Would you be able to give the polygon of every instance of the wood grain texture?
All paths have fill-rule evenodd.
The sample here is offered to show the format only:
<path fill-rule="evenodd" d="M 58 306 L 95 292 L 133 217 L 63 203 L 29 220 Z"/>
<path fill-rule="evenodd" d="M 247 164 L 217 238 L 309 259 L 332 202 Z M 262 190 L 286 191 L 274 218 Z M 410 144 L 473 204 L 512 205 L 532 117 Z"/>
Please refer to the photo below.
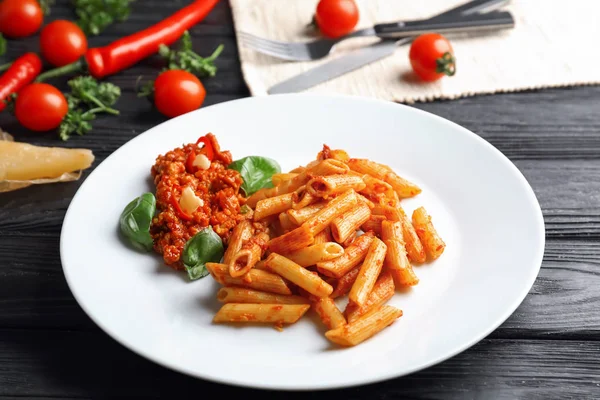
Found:
<path fill-rule="evenodd" d="M 600 398 L 600 240 L 600 115 L 594 107 L 600 100 L 600 87 L 575 88 L 477 97 L 431 103 L 418 103 L 413 106 L 449 119 L 478 133 L 510 158 L 530 182 L 543 209 L 547 236 L 545 255 L 540 275 L 523 303 L 503 325 L 476 346 L 442 364 L 401 379 L 340 391 L 314 393 L 316 399 L 509 399 Z M 38 186 L 0 195 L 0 398 L 104 398 L 118 396 L 161 398 L 203 396 L 216 391 L 223 395 L 242 396 L 257 394 L 269 398 L 294 400 L 306 397 L 301 393 L 260 392 L 203 382 L 164 369 L 128 351 L 99 330 L 77 305 L 66 284 L 59 259 L 59 236 L 65 212 L 82 181 L 63 184 Z M 91 134 L 62 143 L 54 133 L 35 134 L 22 130 L 8 113 L 0 113 L 0 127 L 15 134 L 16 139 L 36 144 L 92 148 L 97 157 L 95 166 L 125 142 L 164 120 L 146 101 L 135 96 L 135 83 L 139 75 L 150 80 L 162 66 L 155 57 L 109 79 L 124 89 L 119 105 L 121 117 L 99 117 Z M 226 49 L 218 61 L 218 76 L 204 81 L 208 94 L 205 106 L 248 96 L 241 74 L 228 4 L 223 0 L 203 22 L 191 30 L 196 51 L 207 55 L 221 42 Z M 188 0 L 138 0 L 128 22 L 111 26 L 104 34 L 91 40 L 92 45 L 103 45 L 125 34 L 144 28 L 185 4 Z M 0 62 L 37 48 L 37 37 L 9 42 L 9 52 Z M 67 0 L 58 0 L 50 19 L 73 18 Z M 52 82 L 64 90 L 65 79 Z"/>
<path fill-rule="evenodd" d="M 306 398 L 307 393 L 269 392 L 225 386 L 194 379 L 171 371 L 151 363 L 129 351 L 100 332 L 52 332 L 12 331 L 0 333 L 0 395 L 29 397 L 42 396 L 87 398 L 92 397 L 137 396 L 141 398 L 173 398 L 206 395 L 215 391 L 224 398 L 256 395 L 274 399 L 300 400 Z M 600 350 L 600 342 L 588 342 L 544 340 L 484 340 L 469 350 L 439 365 L 409 376 L 362 387 L 323 392 L 310 392 L 311 399 L 482 399 L 512 399 L 519 398 L 536 399 L 561 398 L 572 396 L 578 399 L 600 391 L 600 365 L 597 361 L 597 355 Z M 65 353 L 65 347 L 73 350 Z"/>

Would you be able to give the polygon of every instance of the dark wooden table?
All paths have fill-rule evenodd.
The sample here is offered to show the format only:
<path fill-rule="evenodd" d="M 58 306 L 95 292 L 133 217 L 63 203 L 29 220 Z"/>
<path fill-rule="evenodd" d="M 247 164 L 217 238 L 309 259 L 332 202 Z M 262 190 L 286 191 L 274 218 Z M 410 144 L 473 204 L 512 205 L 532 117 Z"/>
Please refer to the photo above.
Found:
<path fill-rule="evenodd" d="M 477 97 L 414 106 L 457 122 L 485 138 L 507 155 L 526 176 L 538 196 L 545 216 L 547 244 L 541 272 L 529 295 L 511 318 L 479 344 L 444 363 L 409 376 L 369 386 L 314 394 L 317 398 L 374 399 L 410 398 L 417 399 L 501 399 L 600 398 L 600 111 L 600 86 Z M 0 195 L 0 397 L 51 398 L 102 398 L 119 396 L 162 397 L 191 396 L 198 398 L 217 392 L 220 396 L 257 394 L 271 398 L 301 399 L 309 394 L 267 392 L 224 386 L 187 377 L 154 364 L 128 351 L 100 330 L 82 311 L 67 288 L 59 257 L 59 237 L 64 214 L 80 182 L 40 186 Z M 158 68 L 156 60 L 150 60 L 109 79 L 124 89 L 118 106 L 122 116 L 98 119 L 92 133 L 63 143 L 53 134 L 34 134 L 21 129 L 7 113 L 0 115 L 0 127 L 15 134 L 17 140 L 36 144 L 91 148 L 97 157 L 96 165 L 127 141 L 164 120 L 145 100 L 136 98 L 134 89 L 137 76 L 154 77 Z M 248 96 L 240 70 L 229 5 L 223 0 L 204 22 L 192 29 L 196 51 L 207 55 L 221 42 L 226 48 L 218 62 L 219 76 L 205 80 L 208 105 Z M 150 25 L 188 2 L 184 0 L 138 0 L 129 21 L 112 26 L 104 35 L 91 39 L 91 45 L 106 44 L 119 37 Z M 28 50 L 37 50 L 37 37 L 10 42 L 6 61 Z M 53 7 L 51 19 L 74 17 L 66 0 L 61 0 Z M 90 227 L 90 241 L 95 236 Z"/>

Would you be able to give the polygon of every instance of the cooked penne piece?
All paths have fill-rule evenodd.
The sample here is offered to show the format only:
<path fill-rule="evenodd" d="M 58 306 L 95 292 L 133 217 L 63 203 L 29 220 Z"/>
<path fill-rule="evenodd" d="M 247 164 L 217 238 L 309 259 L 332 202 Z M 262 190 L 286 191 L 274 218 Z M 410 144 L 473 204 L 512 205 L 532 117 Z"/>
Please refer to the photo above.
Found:
<path fill-rule="evenodd" d="M 271 190 L 272 189 L 262 188 L 264 189 L 260 189 L 246 199 L 246 205 L 251 208 L 254 209 L 259 201 L 271 196 L 268 196 L 269 190 Z"/>
<path fill-rule="evenodd" d="M 247 220 L 243 220 L 234 228 L 230 237 L 226 251 L 225 251 L 223 259 L 225 264 L 229 264 L 234 255 L 240 250 L 245 242 L 251 237 L 252 233 L 252 227 L 251 222 Z"/>
<path fill-rule="evenodd" d="M 373 234 L 366 233 L 357 238 L 349 247 L 345 249 L 343 255 L 335 259 L 328 261 L 317 263 L 317 267 L 319 272 L 327 276 L 337 278 L 341 277 L 364 260 L 371 245 L 374 238 Z"/>
<path fill-rule="evenodd" d="M 298 174 L 306 170 L 306 167 L 302 166 L 299 166 L 289 171 L 289 173 L 293 173 Z"/>
<path fill-rule="evenodd" d="M 395 192 L 391 185 L 384 181 L 380 179 L 374 177 L 370 175 L 364 175 L 363 180 L 367 186 L 361 191 L 366 194 L 383 195 L 388 198 L 394 198 Z"/>
<path fill-rule="evenodd" d="M 332 298 L 336 298 L 347 294 L 350 290 L 357 277 L 361 267 L 356 267 L 342 276 L 337 282 L 335 286 L 334 290 L 330 296 Z"/>
<path fill-rule="evenodd" d="M 420 187 L 413 183 L 399 176 L 395 172 L 391 171 L 385 177 L 384 181 L 390 184 L 393 188 L 400 198 L 406 198 L 413 197 L 422 192 L 421 191 Z"/>
<path fill-rule="evenodd" d="M 351 289 L 349 295 L 350 300 L 359 306 L 363 306 L 372 290 L 377 279 L 382 269 L 383 264 L 386 255 L 387 247 L 380 239 L 374 238 L 364 260 L 356 280 Z"/>
<path fill-rule="evenodd" d="M 349 167 L 343 162 L 338 160 L 332 159 L 328 159 L 319 162 L 307 170 L 313 175 L 316 176 L 332 175 L 341 174 L 345 174 L 349 171 Z"/>
<path fill-rule="evenodd" d="M 339 243 L 343 243 L 349 238 L 356 234 L 356 231 L 371 217 L 371 209 L 365 203 L 360 203 L 359 205 L 345 212 L 337 217 L 332 221 L 330 226 L 332 235 L 335 241 Z"/>
<path fill-rule="evenodd" d="M 365 314 L 372 309 L 380 306 L 384 304 L 394 295 L 395 289 L 394 281 L 392 275 L 388 272 L 383 272 L 380 276 L 375 284 L 364 305 L 362 306 L 357 306 L 354 302 L 349 302 L 345 310 L 344 314 L 347 319 L 348 323 L 352 323 L 361 316 Z"/>
<path fill-rule="evenodd" d="M 233 287 L 224 287 L 219 289 L 217 296 L 218 300 L 223 303 L 240 303 L 263 304 L 309 304 L 308 300 L 300 296 L 290 295 L 280 295 L 243 288 Z"/>
<path fill-rule="evenodd" d="M 343 175 L 316 176 L 308 181 L 306 185 L 307 191 L 315 197 L 328 198 L 353 188 L 357 192 L 363 190 L 366 186 L 362 178 L 361 177 L 345 174 Z"/>
<path fill-rule="evenodd" d="M 313 176 L 341 174 L 347 173 L 349 169 L 345 163 L 337 160 L 330 159 L 317 162 L 291 179 L 282 182 L 278 185 L 265 191 L 266 197 L 271 197 L 293 192 L 307 183 L 309 179 Z"/>
<path fill-rule="evenodd" d="M 270 237 L 267 233 L 263 232 L 252 238 L 232 257 L 229 266 L 229 272 L 230 276 L 235 278 L 243 276 L 253 268 L 258 261 L 260 261 L 265 250 Z"/>
<path fill-rule="evenodd" d="M 283 256 L 272 252 L 266 260 L 266 267 L 272 271 L 300 287 L 309 293 L 318 297 L 325 297 L 330 295 L 333 290 L 332 286 L 327 283 L 316 274 L 309 271 L 292 261 Z"/>
<path fill-rule="evenodd" d="M 401 208 L 397 208 L 401 211 L 401 218 L 404 242 L 409 260 L 415 263 L 422 263 L 426 261 L 426 253 L 424 248 L 409 218 Z"/>
<path fill-rule="evenodd" d="M 338 216 L 356 205 L 358 200 L 354 190 L 351 189 L 341 194 L 332 200 L 322 209 L 303 223 L 302 226 L 306 227 L 312 235 L 314 235 L 326 228 L 331 222 L 334 219 Z"/>
<path fill-rule="evenodd" d="M 370 338 L 391 324 L 402 315 L 402 311 L 392 306 L 385 305 L 374 309 L 360 317 L 353 322 L 348 324 L 326 332 L 326 336 L 330 341 L 343 346 L 355 346 Z"/>
<path fill-rule="evenodd" d="M 380 235 L 381 231 L 382 221 L 386 220 L 385 216 L 381 215 L 371 215 L 367 221 L 361 225 L 361 230 L 365 232 L 369 232 L 370 231 L 374 233 L 376 235 Z"/>
<path fill-rule="evenodd" d="M 355 232 L 344 241 L 340 243 L 344 249 L 348 247 L 355 241 L 358 236 L 358 234 L 359 233 Z"/>
<path fill-rule="evenodd" d="M 381 238 L 387 246 L 387 252 L 385 262 L 386 269 L 391 273 L 394 280 L 398 286 L 413 286 L 418 284 L 419 280 L 414 271 L 408 259 L 403 239 L 402 222 L 383 221 L 382 228 Z"/>
<path fill-rule="evenodd" d="M 272 215 L 278 214 L 285 211 L 290 209 L 292 207 L 292 203 L 293 193 L 288 193 L 282 195 L 271 197 L 258 201 L 254 213 L 254 221 L 258 221 Z"/>
<path fill-rule="evenodd" d="M 314 241 L 314 237 L 307 227 L 301 226 L 281 236 L 274 238 L 269 241 L 269 249 L 273 252 L 283 254 L 287 254 L 302 249 L 311 245 Z"/>
<path fill-rule="evenodd" d="M 251 269 L 243 278 L 234 278 L 229 275 L 229 270 L 228 265 L 217 263 L 207 263 L 206 267 L 215 280 L 225 286 L 238 286 L 245 287 L 261 291 L 286 295 L 292 295 L 291 291 L 281 276 L 270 272 L 255 268 Z"/>
<path fill-rule="evenodd" d="M 432 260 L 434 260 L 440 257 L 444 251 L 445 247 L 445 243 L 438 234 L 431 220 L 431 218 L 423 207 L 421 207 L 413 211 L 412 219 L 413 225 L 417 234 L 427 253 Z"/>
<path fill-rule="evenodd" d="M 331 298 L 327 297 L 322 297 L 313 303 L 313 307 L 316 312 L 319 316 L 327 328 L 331 330 L 337 328 L 346 324 L 346 320 L 343 315 L 334 302 Z"/>
<path fill-rule="evenodd" d="M 394 221 L 400 221 L 402 217 L 402 212 L 399 208 L 386 205 L 381 205 L 377 204 L 372 210 L 372 215 L 383 215 L 387 220 Z"/>
<path fill-rule="evenodd" d="M 375 162 L 367 159 L 362 159 L 352 158 L 348 160 L 347 164 L 350 169 L 361 174 L 366 174 L 378 179 L 383 180 L 389 171 L 384 165 Z"/>
<path fill-rule="evenodd" d="M 304 208 L 309 205 L 317 201 L 321 200 L 321 199 L 309 193 L 305 186 L 302 186 L 295 191 L 292 195 L 292 207 L 294 210 L 298 210 Z"/>
<path fill-rule="evenodd" d="M 323 201 L 311 204 L 301 209 L 296 209 L 298 210 L 292 209 L 287 211 L 287 213 L 290 217 L 291 221 L 298 225 L 302 224 L 312 216 L 315 215 L 327 205 L 327 202 Z"/>
<path fill-rule="evenodd" d="M 340 256 L 344 253 L 344 249 L 338 243 L 332 242 L 315 244 L 308 247 L 286 255 L 287 258 L 303 267 L 307 267 L 323 261 L 331 260 Z"/>
<path fill-rule="evenodd" d="M 282 231 L 282 234 L 290 231 L 298 227 L 291 219 L 288 213 L 284 212 L 279 214 L 279 219 L 280 227 Z"/>
<path fill-rule="evenodd" d="M 223 305 L 213 318 L 213 322 L 217 323 L 234 322 L 268 323 L 277 324 L 292 324 L 298 321 L 306 312 L 310 307 L 310 305 L 304 304 L 259 304 L 237 303 L 228 303 Z"/>
<path fill-rule="evenodd" d="M 277 186 L 283 182 L 291 179 L 298 175 L 298 173 L 277 173 L 273 175 L 272 175 L 271 179 L 273 186 Z"/>
<path fill-rule="evenodd" d="M 331 150 L 328 145 L 324 145 L 323 150 L 319 152 L 317 156 L 317 160 L 332 159 L 340 160 L 341 161 L 346 162 L 349 158 L 349 157 L 346 151 L 339 149 Z"/>
<path fill-rule="evenodd" d="M 333 240 L 330 229 L 328 226 L 327 228 L 323 230 L 314 236 L 314 244 L 316 244 L 332 242 Z"/>
<path fill-rule="evenodd" d="M 375 205 L 374 203 L 363 195 L 359 193 L 357 193 L 357 197 L 359 201 L 365 203 L 371 209 L 373 209 Z"/>

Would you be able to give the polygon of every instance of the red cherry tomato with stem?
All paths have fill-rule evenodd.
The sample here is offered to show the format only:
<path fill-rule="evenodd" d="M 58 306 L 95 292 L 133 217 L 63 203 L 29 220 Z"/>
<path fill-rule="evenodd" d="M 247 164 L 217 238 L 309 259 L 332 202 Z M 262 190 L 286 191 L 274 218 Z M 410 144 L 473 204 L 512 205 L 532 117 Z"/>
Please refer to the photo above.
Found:
<path fill-rule="evenodd" d="M 43 83 L 34 83 L 19 91 L 15 104 L 15 115 L 20 124 L 33 131 L 47 131 L 58 127 L 61 123 L 68 111 L 68 105 L 65 97 L 58 89 L 51 85 Z"/>
<path fill-rule="evenodd" d="M 417 37 L 412 43 L 409 53 L 409 57 L 413 70 L 422 80 L 430 82 L 435 81 L 441 78 L 445 75 L 452 76 L 456 73 L 456 60 L 453 53 L 453 49 L 449 41 L 442 35 L 435 33 L 428 33 Z"/>
<path fill-rule="evenodd" d="M 317 6 L 315 17 L 315 21 L 319 29 L 324 36 L 332 38 L 337 38 L 352 32 L 359 20 L 359 10 L 354 0 L 320 0 Z"/>
<path fill-rule="evenodd" d="M 43 57 L 52 65 L 58 67 L 66 65 L 74 62 L 84 55 L 88 47 L 87 39 L 83 31 L 75 23 L 65 20 L 57 20 L 50 23 L 43 28 L 40 35 L 40 47 Z"/>
<path fill-rule="evenodd" d="M 159 75 L 154 84 L 154 103 L 159 112 L 168 117 L 175 117 L 197 109 L 201 106 L 205 98 L 206 94 L 205 88 L 197 77 L 189 72 L 181 70 L 168 70 Z"/>
<path fill-rule="evenodd" d="M 21 38 L 30 36 L 37 32 L 42 25 L 44 16 L 40 5 L 37 0 L 2 0 L 0 3 L 0 33 L 12 38 Z"/>

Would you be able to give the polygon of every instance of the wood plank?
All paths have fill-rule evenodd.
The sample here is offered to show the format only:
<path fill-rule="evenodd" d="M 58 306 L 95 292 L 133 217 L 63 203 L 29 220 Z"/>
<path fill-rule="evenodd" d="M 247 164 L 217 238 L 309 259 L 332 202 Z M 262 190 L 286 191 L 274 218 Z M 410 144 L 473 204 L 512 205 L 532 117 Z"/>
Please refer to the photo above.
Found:
<path fill-rule="evenodd" d="M 226 386 L 198 380 L 163 368 L 136 355 L 102 334 L 77 332 L 11 331 L 3 330 L 0 334 L 0 395 L 9 396 L 87 397 L 134 396 L 148 398 L 188 396 L 192 393 L 209 393 L 216 391 L 225 396 L 269 395 L 273 398 L 304 399 L 307 393 L 295 392 L 269 392 Z M 600 391 L 600 365 L 597 361 L 597 355 L 600 351 L 600 342 L 590 342 L 522 340 L 484 340 L 474 347 L 439 365 L 415 374 L 377 384 L 343 390 L 310 393 L 313 399 L 380 399 L 408 398 L 419 399 L 523 398 L 534 399 L 561 398 L 565 396 L 586 397 Z"/>

